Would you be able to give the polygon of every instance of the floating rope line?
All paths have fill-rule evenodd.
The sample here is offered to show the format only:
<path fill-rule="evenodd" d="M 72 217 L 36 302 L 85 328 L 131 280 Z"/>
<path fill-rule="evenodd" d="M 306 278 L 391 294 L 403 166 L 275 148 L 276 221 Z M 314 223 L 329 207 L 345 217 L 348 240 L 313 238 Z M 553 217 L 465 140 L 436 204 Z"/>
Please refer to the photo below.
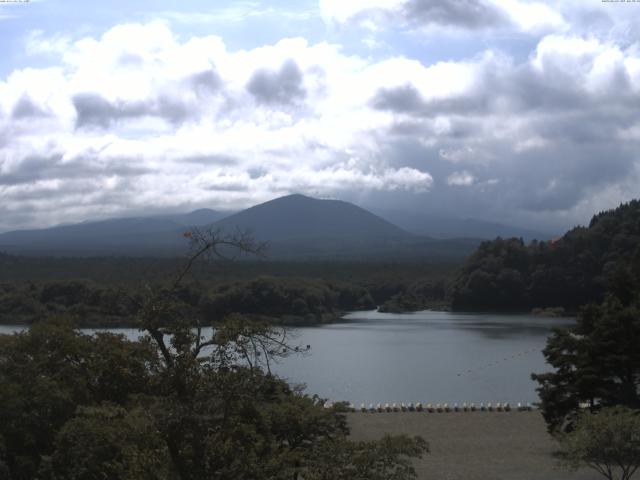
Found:
<path fill-rule="evenodd" d="M 468 374 L 472 374 L 484 369 L 497 366 L 506 362 L 510 361 L 519 357 L 523 357 L 530 354 L 535 352 L 539 352 L 540 350 L 532 348 L 514 354 L 510 356 L 504 357 L 503 360 L 499 360 L 493 361 L 483 365 L 470 369 L 466 370 L 466 372 L 461 372 L 457 373 L 457 377 Z"/>

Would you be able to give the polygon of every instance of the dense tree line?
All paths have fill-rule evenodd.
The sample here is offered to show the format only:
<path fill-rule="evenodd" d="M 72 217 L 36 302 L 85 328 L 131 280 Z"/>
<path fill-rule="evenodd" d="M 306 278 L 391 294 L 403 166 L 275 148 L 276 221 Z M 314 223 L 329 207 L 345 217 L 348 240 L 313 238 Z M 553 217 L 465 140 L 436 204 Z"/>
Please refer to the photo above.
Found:
<path fill-rule="evenodd" d="M 249 281 L 220 286 L 212 291 L 208 298 L 204 301 L 203 308 L 207 314 L 221 316 L 232 312 L 274 318 L 290 323 L 303 323 L 310 324 L 334 321 L 350 310 L 363 310 L 375 308 L 374 300 L 365 288 L 349 284 L 299 278 L 260 277 Z"/>
<path fill-rule="evenodd" d="M 248 280 L 261 276 L 312 278 L 356 284 L 366 287 L 378 301 L 376 296 L 379 292 L 385 299 L 398 292 L 396 285 L 406 286 L 420 278 L 433 275 L 448 276 L 459 266 L 459 262 L 391 261 L 276 261 L 249 257 L 233 261 L 220 261 L 214 266 L 204 263 L 194 264 L 191 275 L 202 283 L 211 284 Z M 105 284 L 135 286 L 161 278 L 168 278 L 183 264 L 184 257 L 165 258 L 161 257 L 34 257 L 11 255 L 0 252 L 0 282 L 38 282 L 79 280 Z"/>
<path fill-rule="evenodd" d="M 283 317 L 294 323 L 315 323 L 337 318 L 342 311 L 373 307 L 389 302 L 383 309 L 390 311 L 418 310 L 446 302 L 443 288 L 458 265 L 441 263 L 329 262 L 280 262 L 243 260 L 234 262 L 218 262 L 214 269 L 209 263 L 194 264 L 188 288 L 197 292 L 191 295 L 204 307 L 227 311 L 232 304 L 246 313 L 274 318 Z M 121 258 L 115 257 L 73 258 L 47 258 L 11 256 L 0 253 L 0 324 L 30 323 L 44 314 L 68 314 L 76 318 L 80 326 L 132 326 L 137 304 L 140 298 L 140 285 L 153 284 L 160 278 L 169 278 L 184 259 L 174 258 Z M 257 298 L 263 298 L 271 305 L 259 305 L 251 298 L 252 309 L 246 309 L 238 300 L 253 293 L 258 293 Z M 265 286 L 263 293 L 255 290 L 261 285 Z M 300 299 L 293 306 L 294 295 Z"/>
<path fill-rule="evenodd" d="M 478 249 L 466 262 L 451 285 L 449 291 L 452 308 L 473 310 L 529 309 L 535 307 L 564 307 L 574 311 L 580 306 L 592 302 L 602 302 L 607 291 L 631 277 L 637 276 L 640 272 L 640 201 L 635 200 L 594 216 L 588 227 L 576 227 L 557 240 L 546 242 L 534 241 L 527 245 L 520 239 L 499 239 L 482 243 Z"/>
<path fill-rule="evenodd" d="M 248 281 L 210 286 L 195 281 L 180 287 L 180 295 L 203 315 L 223 316 L 230 313 L 242 313 L 278 322 L 310 324 L 334 321 L 347 311 L 375 308 L 375 304 L 369 292 L 363 287 L 342 282 L 330 282 L 317 279 L 261 277 Z M 66 315 L 76 320 L 77 327 L 136 326 L 136 317 L 142 301 L 143 290 L 78 281 L 56 281 L 41 283 L 26 282 L 0 284 L 0 324 L 29 324 L 48 315 Z"/>
<path fill-rule="evenodd" d="M 401 288 L 399 292 L 393 295 L 379 307 L 379 311 L 384 312 L 398 313 L 423 310 L 428 309 L 446 309 L 449 307 L 447 302 L 446 295 L 447 279 L 442 277 L 433 277 L 431 278 L 422 278 L 410 284 L 405 288 Z"/>
<path fill-rule="evenodd" d="M 576 325 L 555 330 L 549 338 L 543 352 L 548 363 L 554 368 L 552 372 L 533 374 L 533 379 L 537 381 L 542 410 L 550 431 L 554 433 L 573 430 L 581 412 L 586 410 L 595 414 L 599 411 L 621 406 L 640 411 L 640 202 L 633 201 L 618 208 L 595 216 L 587 229 L 574 230 L 557 242 L 559 250 L 552 255 L 566 255 L 564 264 L 561 257 L 557 258 L 558 265 L 568 265 L 577 258 L 589 258 L 590 271 L 585 264 L 574 270 L 585 278 L 579 289 L 565 290 L 573 296 L 571 307 L 581 301 L 584 305 L 579 309 Z M 560 289 L 565 287 L 560 283 L 554 286 Z M 559 296 L 566 291 L 561 290 L 555 294 Z M 546 298 L 558 298 L 549 294 Z"/>
<path fill-rule="evenodd" d="M 87 327 L 109 326 L 114 327 L 135 325 L 135 316 L 141 300 L 140 294 L 114 285 L 98 285 L 91 282 L 73 281 L 58 281 L 42 283 L 27 282 L 23 283 L 0 283 L 0 324 L 30 324 L 48 316 L 57 315 L 64 315 L 75 320 L 78 326 Z"/>

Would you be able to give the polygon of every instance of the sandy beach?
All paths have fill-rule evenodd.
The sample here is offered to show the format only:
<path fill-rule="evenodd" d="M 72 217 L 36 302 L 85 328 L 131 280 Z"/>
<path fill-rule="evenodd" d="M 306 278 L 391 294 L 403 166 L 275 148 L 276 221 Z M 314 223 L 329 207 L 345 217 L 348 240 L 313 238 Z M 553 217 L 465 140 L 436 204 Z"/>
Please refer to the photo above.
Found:
<path fill-rule="evenodd" d="M 545 423 L 540 412 L 480 412 L 436 413 L 414 412 L 380 413 L 348 413 L 352 438 L 356 440 L 370 440 L 378 438 L 385 433 L 397 434 L 420 435 L 429 442 L 431 452 L 415 463 L 419 479 L 443 480 L 595 480 L 601 478 L 597 473 L 589 469 L 584 469 L 577 472 L 568 472 L 560 468 L 552 453 L 557 450 L 557 443 L 547 434 Z"/>

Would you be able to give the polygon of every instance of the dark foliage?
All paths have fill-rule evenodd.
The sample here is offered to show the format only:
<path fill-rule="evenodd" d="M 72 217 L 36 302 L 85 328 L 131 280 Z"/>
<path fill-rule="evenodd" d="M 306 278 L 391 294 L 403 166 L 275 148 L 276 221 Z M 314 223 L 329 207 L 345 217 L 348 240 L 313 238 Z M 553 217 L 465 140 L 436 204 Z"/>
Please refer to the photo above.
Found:
<path fill-rule="evenodd" d="M 571 428 L 581 404 L 588 405 L 591 410 L 596 410 L 604 406 L 624 405 L 636 409 L 640 408 L 640 303 L 637 299 L 624 303 L 610 295 L 601 305 L 589 305 L 583 309 L 575 326 L 556 330 L 549 339 L 543 352 L 549 364 L 554 367 L 555 372 L 532 375 L 533 379 L 540 383 L 539 392 L 543 414 L 551 432 Z"/>
<path fill-rule="evenodd" d="M 222 316 L 233 312 L 258 316 L 276 318 L 289 323 L 300 323 L 311 324 L 337 320 L 345 311 L 371 309 L 375 307 L 372 297 L 365 288 L 348 284 L 298 278 L 261 277 L 254 280 L 220 286 L 203 302 L 203 310 L 207 316 Z"/>
<path fill-rule="evenodd" d="M 231 245 L 247 253 L 259 251 L 245 236 L 228 238 L 194 233 L 194 249 L 185 266 L 166 287 L 147 287 L 135 315 L 144 337 L 134 343 L 114 334 L 82 335 L 67 320 L 40 321 L 23 333 L 0 337 L 0 473 L 9 480 L 115 479 L 220 480 L 301 479 L 326 478 L 325 471 L 333 470 L 336 478 L 409 480 L 416 476 L 409 460 L 425 453 L 428 447 L 422 438 L 386 437 L 380 442 L 350 443 L 341 405 L 325 409 L 321 399 L 303 394 L 270 373 L 270 360 L 295 353 L 299 349 L 289 344 L 286 330 L 236 315 L 214 318 L 202 316 L 191 290 L 181 286 L 195 260 L 208 254 L 218 255 L 220 245 Z M 89 293 L 80 285 L 58 285 L 43 290 L 45 297 L 72 304 Z M 333 452 L 341 451 L 340 463 L 334 462 Z M 202 327 L 212 327 L 206 335 Z"/>
<path fill-rule="evenodd" d="M 56 282 L 36 283 L 30 282 L 0 284 L 0 324 L 30 324 L 51 315 L 64 315 L 75 320 L 76 326 L 87 327 L 115 327 L 135 325 L 135 316 L 142 298 L 140 293 L 112 285 L 99 285 L 92 282 L 74 281 L 54 281 Z"/>
<path fill-rule="evenodd" d="M 640 467 L 640 416 L 638 411 L 622 407 L 604 408 L 597 413 L 583 412 L 579 417 L 576 423 L 576 428 L 570 433 L 561 437 L 561 444 L 563 448 L 561 455 L 564 464 L 571 470 L 577 470 L 583 463 L 608 480 L 630 480 Z"/>
<path fill-rule="evenodd" d="M 379 307 L 379 311 L 384 312 L 399 313 L 423 310 L 429 308 L 448 308 L 446 297 L 446 286 L 447 282 L 446 278 L 440 277 L 424 278 L 412 283 L 390 298 Z"/>
<path fill-rule="evenodd" d="M 94 336 L 79 335 L 66 320 L 54 320 L 35 325 L 27 332 L 10 336 L 0 336 L 0 437 L 4 439 L 4 461 L 15 479 L 36 479 L 43 455 L 50 455 L 53 451 L 57 432 L 75 415 L 77 406 L 107 402 L 117 404 L 124 404 L 130 396 L 147 392 L 153 388 L 150 379 L 151 371 L 148 367 L 154 356 L 148 344 L 127 342 L 121 335 L 101 334 Z"/>
<path fill-rule="evenodd" d="M 336 320 L 343 311 L 373 308 L 386 302 L 393 297 L 396 304 L 400 298 L 403 305 L 412 304 L 404 310 L 416 310 L 444 302 L 444 287 L 456 265 L 445 264 L 365 263 L 301 263 L 240 261 L 236 262 L 219 262 L 214 269 L 208 264 L 193 264 L 190 281 L 184 285 L 185 295 L 191 296 L 195 305 L 221 312 L 237 311 L 293 323 L 305 324 Z M 63 314 L 74 318 L 78 327 L 116 327 L 135 326 L 135 316 L 144 292 L 140 288 L 140 283 L 154 284 L 161 278 L 170 278 L 180 264 L 178 259 L 64 258 L 42 258 L 14 257 L 0 254 L 0 324 L 29 324 L 50 314 Z M 259 290 L 264 286 L 257 298 L 263 298 L 268 302 L 260 306 L 254 298 L 245 303 L 242 299 Z"/>
<path fill-rule="evenodd" d="M 191 305 L 203 316 L 223 316 L 230 313 L 243 313 L 277 322 L 304 324 L 312 324 L 335 321 L 347 311 L 370 309 L 376 307 L 372 297 L 364 287 L 340 282 L 333 282 L 316 279 L 265 277 L 260 277 L 254 280 L 208 287 L 200 283 L 190 283 L 174 292 Z M 133 290 L 110 285 L 100 285 L 92 282 L 72 281 L 57 281 L 44 283 L 0 284 L 0 324 L 31 324 L 48 315 L 63 314 L 74 319 L 78 327 L 108 327 L 137 326 L 136 317 L 143 299 L 143 292 L 139 289 Z"/>
<path fill-rule="evenodd" d="M 483 242 L 475 253 L 469 258 L 452 283 L 449 292 L 452 308 L 460 310 L 520 310 L 538 307 L 563 307 L 575 311 L 579 306 L 592 302 L 601 302 L 606 292 L 615 290 L 617 295 L 627 295 L 636 288 L 634 284 L 640 276 L 640 201 L 635 200 L 594 216 L 588 228 L 576 227 L 561 238 L 550 242 L 533 242 L 526 246 L 521 239 L 499 239 L 489 242 Z"/>

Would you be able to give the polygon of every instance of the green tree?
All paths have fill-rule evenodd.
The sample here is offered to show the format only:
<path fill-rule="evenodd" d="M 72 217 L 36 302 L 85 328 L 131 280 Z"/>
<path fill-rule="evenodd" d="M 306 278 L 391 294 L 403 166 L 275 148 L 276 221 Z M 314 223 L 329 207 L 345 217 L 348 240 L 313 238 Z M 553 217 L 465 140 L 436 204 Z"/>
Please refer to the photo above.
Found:
<path fill-rule="evenodd" d="M 165 445 L 157 431 L 150 415 L 138 406 L 128 410 L 122 407 L 105 404 L 97 407 L 80 407 L 73 418 L 66 423 L 57 435 L 53 457 L 41 469 L 43 478 L 74 480 L 101 480 L 105 478 L 129 480 L 161 480 L 170 478 L 168 467 L 170 463 Z"/>
<path fill-rule="evenodd" d="M 591 305 L 583 309 L 575 326 L 556 330 L 549 338 L 543 352 L 549 364 L 555 368 L 554 372 L 532 375 L 533 379 L 539 382 L 538 392 L 541 400 L 542 411 L 551 432 L 569 428 L 580 409 L 580 403 L 587 403 L 592 411 L 604 406 L 624 405 L 633 408 L 640 408 L 640 316 L 639 303 L 624 304 L 614 296 L 609 296 L 602 305 Z"/>
<path fill-rule="evenodd" d="M 303 478 L 313 480 L 395 480 L 415 478 L 415 471 L 411 463 L 411 459 L 418 458 L 430 450 L 428 444 L 420 437 L 411 437 L 404 435 L 393 436 L 385 435 L 380 441 L 369 441 L 351 442 L 344 439 L 319 444 L 316 453 L 315 459 Z"/>
<path fill-rule="evenodd" d="M 147 344 L 127 341 L 123 336 L 108 334 L 94 336 L 82 335 L 76 331 L 68 320 L 54 317 L 48 321 L 36 323 L 27 331 L 10 336 L 0 336 L 0 438 L 4 438 L 5 453 L 0 452 L 15 479 L 34 479 L 42 457 L 53 454 L 55 435 L 65 423 L 73 417 L 79 405 L 90 405 L 102 401 L 124 404 L 131 395 L 146 393 L 150 388 L 150 371 L 148 366 L 155 356 Z"/>
<path fill-rule="evenodd" d="M 573 431 L 562 437 L 561 441 L 565 463 L 568 467 L 575 470 L 584 464 L 595 470 L 608 480 L 629 480 L 640 467 L 640 412 L 625 408 L 615 407 L 601 409 L 598 413 L 585 412 L 579 416 Z"/>

